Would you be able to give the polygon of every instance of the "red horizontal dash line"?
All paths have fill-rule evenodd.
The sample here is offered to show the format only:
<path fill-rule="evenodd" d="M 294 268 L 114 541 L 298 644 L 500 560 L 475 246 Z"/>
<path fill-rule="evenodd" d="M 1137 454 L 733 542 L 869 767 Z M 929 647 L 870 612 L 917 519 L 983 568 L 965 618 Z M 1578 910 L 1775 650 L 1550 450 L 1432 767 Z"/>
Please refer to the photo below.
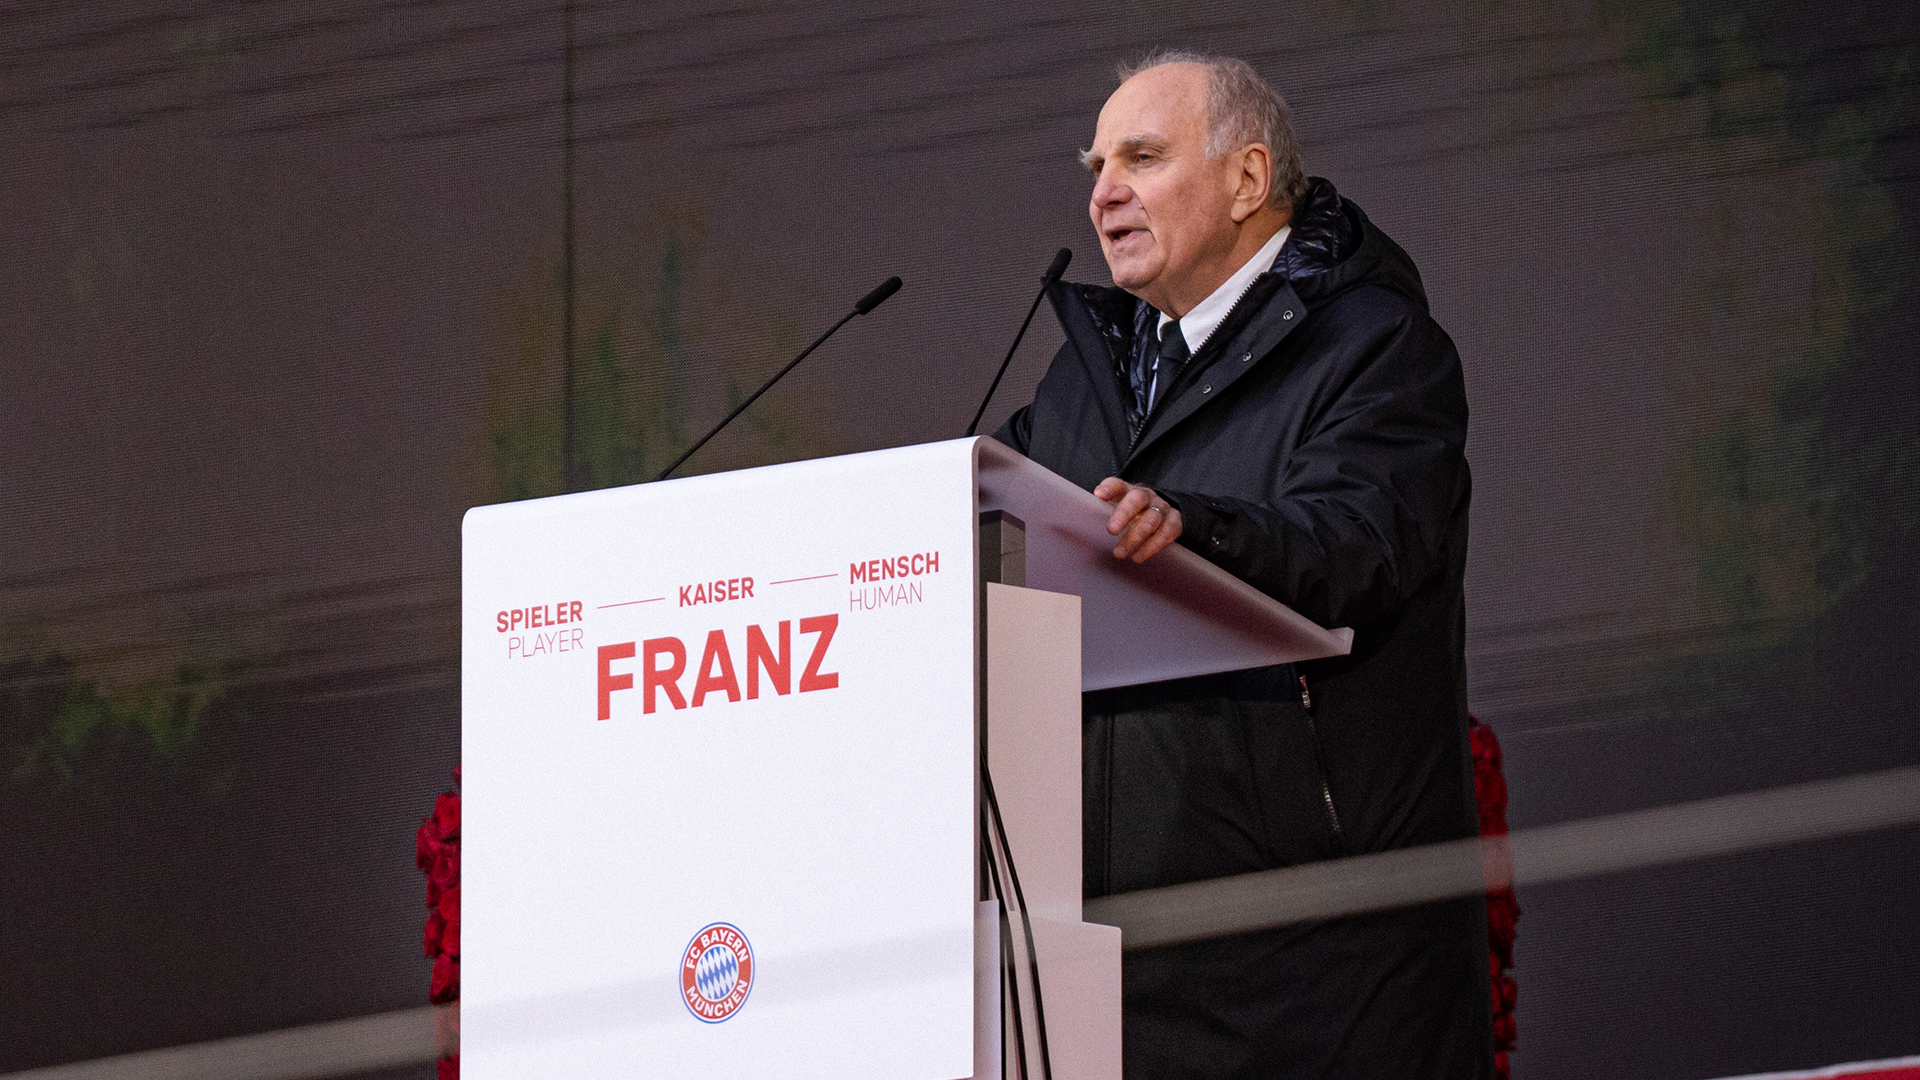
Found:
<path fill-rule="evenodd" d="M 785 584 L 830 578 L 838 578 L 838 573 L 832 573 L 792 579 L 787 579 L 768 582 L 769 585 Z"/>
<path fill-rule="evenodd" d="M 662 601 L 667 597 L 660 597 L 602 605 L 598 605 L 596 609 L 605 609 L 631 605 Z"/>

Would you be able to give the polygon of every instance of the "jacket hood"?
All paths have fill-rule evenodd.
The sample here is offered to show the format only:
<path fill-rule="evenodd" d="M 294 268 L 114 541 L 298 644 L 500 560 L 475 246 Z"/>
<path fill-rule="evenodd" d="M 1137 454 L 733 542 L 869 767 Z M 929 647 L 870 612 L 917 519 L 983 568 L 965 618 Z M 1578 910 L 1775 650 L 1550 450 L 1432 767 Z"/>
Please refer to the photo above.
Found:
<path fill-rule="evenodd" d="M 1418 270 L 1405 251 L 1370 222 L 1358 205 L 1340 195 L 1330 181 L 1314 176 L 1295 209 L 1291 232 L 1271 271 L 1285 277 L 1304 302 L 1314 307 L 1342 292 L 1361 285 L 1377 286 L 1401 294 L 1425 313 L 1428 305 Z"/>

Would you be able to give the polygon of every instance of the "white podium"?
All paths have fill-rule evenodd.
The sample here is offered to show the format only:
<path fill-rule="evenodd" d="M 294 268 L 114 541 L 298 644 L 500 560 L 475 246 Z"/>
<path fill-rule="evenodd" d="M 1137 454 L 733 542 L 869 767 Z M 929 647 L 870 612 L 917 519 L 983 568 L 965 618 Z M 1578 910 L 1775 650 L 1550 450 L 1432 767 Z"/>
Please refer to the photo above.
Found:
<path fill-rule="evenodd" d="M 1053 1074 L 1059 1080 L 1118 1080 L 1120 1059 L 1119 930 L 1080 922 L 1080 691 L 1344 653 L 1351 632 L 1323 630 L 1178 546 L 1140 567 L 1111 558 L 1104 503 L 990 439 L 962 440 L 474 509 L 464 520 L 462 1066 L 471 1080 L 598 1076 L 997 1078 L 1015 1050 L 1000 974 L 1001 924 L 982 865 L 979 748 L 983 739 L 1038 951 Z M 993 531 L 980 551 L 981 513 L 1000 510 L 1024 524 L 1024 585 L 1017 532 Z M 1037 1076 L 1037 1032 L 1028 991 L 1020 1023 Z M 1015 915 L 1009 944 L 1026 987 L 1025 929 Z"/>

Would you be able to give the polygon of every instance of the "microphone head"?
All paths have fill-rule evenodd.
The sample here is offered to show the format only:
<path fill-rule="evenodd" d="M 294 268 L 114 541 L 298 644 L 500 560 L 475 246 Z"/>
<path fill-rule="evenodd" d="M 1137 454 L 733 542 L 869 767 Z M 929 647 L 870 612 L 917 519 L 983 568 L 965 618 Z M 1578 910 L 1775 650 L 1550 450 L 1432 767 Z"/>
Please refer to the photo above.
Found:
<path fill-rule="evenodd" d="M 1062 276 L 1070 263 L 1073 255 L 1071 249 L 1063 247 L 1059 249 L 1049 267 L 1043 276 L 1043 287 L 1051 284 Z"/>
<path fill-rule="evenodd" d="M 854 306 L 855 313 L 859 315 L 868 314 L 902 287 L 902 278 L 893 275 L 857 302 Z"/>

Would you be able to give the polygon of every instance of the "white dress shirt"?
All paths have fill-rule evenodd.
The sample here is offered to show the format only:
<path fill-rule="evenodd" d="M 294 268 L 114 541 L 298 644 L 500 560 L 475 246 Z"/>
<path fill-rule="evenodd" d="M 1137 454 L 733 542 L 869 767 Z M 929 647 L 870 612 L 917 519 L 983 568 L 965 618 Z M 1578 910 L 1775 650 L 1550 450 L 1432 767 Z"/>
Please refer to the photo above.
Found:
<path fill-rule="evenodd" d="M 1271 238 L 1240 268 L 1205 299 L 1178 320 L 1182 334 L 1188 344 L 1190 353 L 1197 355 L 1206 341 L 1257 277 L 1271 269 L 1291 230 L 1288 225 L 1283 227 Z M 1173 317 L 1161 312 L 1156 332 L 1162 332 Z"/>

